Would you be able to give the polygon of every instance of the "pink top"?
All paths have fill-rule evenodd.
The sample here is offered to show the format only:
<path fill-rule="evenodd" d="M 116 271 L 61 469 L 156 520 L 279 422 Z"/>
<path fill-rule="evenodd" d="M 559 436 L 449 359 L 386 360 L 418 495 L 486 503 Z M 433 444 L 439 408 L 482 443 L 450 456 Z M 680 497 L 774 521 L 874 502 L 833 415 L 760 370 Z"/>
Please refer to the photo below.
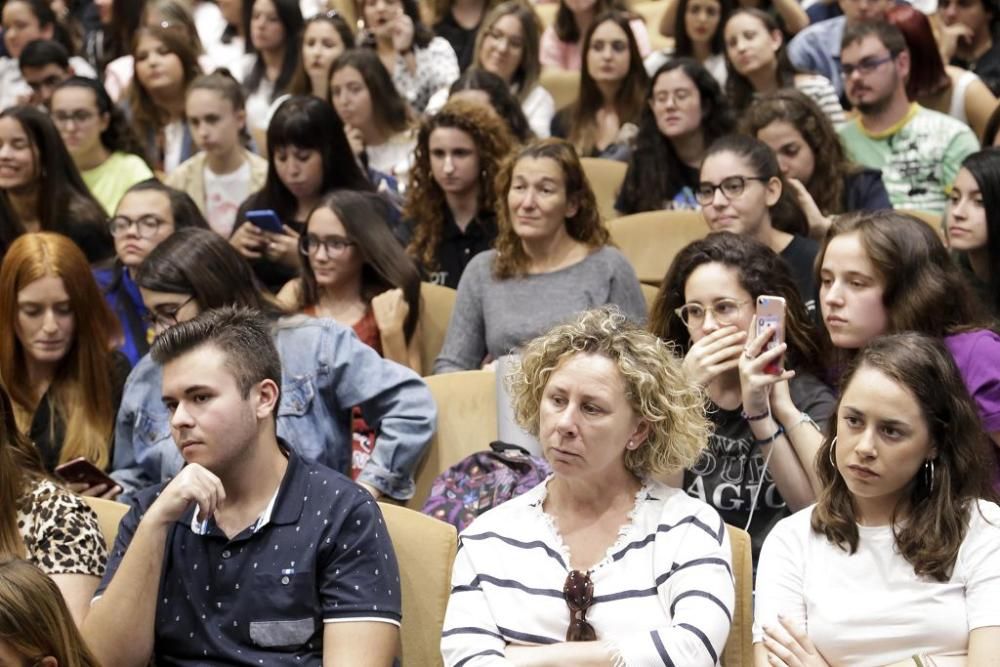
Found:
<path fill-rule="evenodd" d="M 543 34 L 540 43 L 540 61 L 543 67 L 555 67 L 567 70 L 580 70 L 582 63 L 582 37 L 579 42 L 573 43 L 564 42 L 557 37 L 553 26 L 548 26 Z M 642 19 L 632 19 L 629 24 L 635 37 L 641 55 L 644 59 L 651 51 L 648 33 L 645 24 Z"/>

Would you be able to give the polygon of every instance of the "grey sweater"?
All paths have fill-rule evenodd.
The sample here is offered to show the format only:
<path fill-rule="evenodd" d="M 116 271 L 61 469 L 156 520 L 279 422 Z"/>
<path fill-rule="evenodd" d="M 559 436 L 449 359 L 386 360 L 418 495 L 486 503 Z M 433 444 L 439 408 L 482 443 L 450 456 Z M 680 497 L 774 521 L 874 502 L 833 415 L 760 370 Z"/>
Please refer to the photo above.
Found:
<path fill-rule="evenodd" d="M 493 250 L 480 253 L 471 260 L 460 279 L 456 302 L 442 350 L 434 365 L 434 373 L 478 369 L 487 353 L 494 358 L 510 353 L 525 342 L 582 311 L 608 304 L 616 304 L 626 316 L 640 324 L 646 320 L 646 304 L 635 272 L 623 255 L 614 247 L 604 246 L 574 265 L 548 273 L 527 275 L 503 280 L 495 278 L 493 270 L 497 252 Z"/>

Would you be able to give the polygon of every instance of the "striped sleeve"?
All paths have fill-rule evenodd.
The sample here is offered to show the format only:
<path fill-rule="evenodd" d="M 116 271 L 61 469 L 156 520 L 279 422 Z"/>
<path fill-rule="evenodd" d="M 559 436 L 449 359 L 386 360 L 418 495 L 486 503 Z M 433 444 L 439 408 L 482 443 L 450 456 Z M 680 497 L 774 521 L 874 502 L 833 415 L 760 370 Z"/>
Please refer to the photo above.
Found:
<path fill-rule="evenodd" d="M 476 667 L 513 665 L 505 658 L 506 641 L 498 628 L 481 585 L 480 579 L 468 555 L 468 549 L 462 548 L 461 539 L 452 572 L 452 585 L 443 628 L 441 647 L 444 664 L 449 667 Z"/>
<path fill-rule="evenodd" d="M 828 78 L 818 75 L 813 75 L 806 77 L 797 77 L 796 88 L 815 102 L 829 119 L 836 129 L 846 122 L 846 117 L 835 88 Z"/>
<path fill-rule="evenodd" d="M 653 629 L 613 638 L 626 665 L 655 665 L 695 667 L 712 667 L 717 664 L 728 637 L 732 622 L 735 594 L 729 539 L 723 521 L 712 508 L 704 505 L 687 519 L 681 536 L 677 535 L 676 521 L 671 542 L 679 539 L 684 548 L 674 552 L 668 562 L 656 563 L 661 570 L 656 583 L 661 601 L 670 611 L 670 623 Z"/>

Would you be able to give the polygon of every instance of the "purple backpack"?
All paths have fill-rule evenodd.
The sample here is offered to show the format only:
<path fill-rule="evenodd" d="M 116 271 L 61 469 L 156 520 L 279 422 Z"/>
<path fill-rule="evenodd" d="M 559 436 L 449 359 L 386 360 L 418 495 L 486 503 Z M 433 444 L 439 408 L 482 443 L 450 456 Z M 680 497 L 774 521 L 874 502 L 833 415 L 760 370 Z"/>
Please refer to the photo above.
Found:
<path fill-rule="evenodd" d="M 519 446 L 495 440 L 490 445 L 490 449 L 472 454 L 439 475 L 433 482 L 430 493 L 421 510 L 425 514 L 453 525 L 460 531 L 473 521 L 477 516 L 502 503 L 524 493 L 540 483 L 551 473 L 546 460 L 534 456 Z"/>

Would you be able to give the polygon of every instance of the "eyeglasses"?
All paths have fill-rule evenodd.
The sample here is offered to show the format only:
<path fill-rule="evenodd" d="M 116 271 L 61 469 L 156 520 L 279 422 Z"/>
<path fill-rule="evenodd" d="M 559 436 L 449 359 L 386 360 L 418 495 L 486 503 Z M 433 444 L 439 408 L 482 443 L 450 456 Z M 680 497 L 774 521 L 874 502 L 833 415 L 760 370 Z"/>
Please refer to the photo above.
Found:
<path fill-rule="evenodd" d="M 723 298 L 716 301 L 708 307 L 712 313 L 714 320 L 718 323 L 724 325 L 730 324 L 736 320 L 743 305 L 749 302 L 748 300 L 738 301 L 734 299 Z M 675 313 L 689 329 L 700 326 L 704 323 L 706 308 L 698 303 L 688 303 L 674 310 Z"/>
<path fill-rule="evenodd" d="M 840 68 L 843 79 L 848 79 L 856 72 L 864 76 L 869 74 L 882 65 L 893 60 L 896 56 L 891 53 L 883 58 L 868 58 L 864 59 L 855 65 L 849 64 L 842 64 Z"/>
<path fill-rule="evenodd" d="M 723 179 L 718 185 L 710 182 L 701 182 L 696 186 L 695 196 L 700 205 L 706 206 L 710 205 L 714 199 L 716 190 L 721 190 L 724 197 L 729 200 L 736 198 L 742 195 L 745 189 L 747 181 L 754 180 L 763 182 L 769 180 L 761 177 L 747 176 L 733 176 Z"/>
<path fill-rule="evenodd" d="M 690 89 L 678 89 L 671 92 L 663 90 L 655 92 L 652 99 L 656 105 L 665 106 L 673 99 L 675 105 L 680 106 L 694 99 L 695 90 Z"/>
<path fill-rule="evenodd" d="M 165 329 L 178 324 L 178 312 L 195 299 L 194 295 L 190 295 L 185 301 L 175 304 L 163 304 L 153 309 L 147 310 L 144 317 L 148 325 L 156 329 Z"/>
<path fill-rule="evenodd" d="M 570 623 L 566 636 L 566 641 L 570 642 L 581 641 L 596 641 L 596 632 L 593 627 L 586 619 L 586 614 L 593 603 L 593 584 L 590 578 L 589 572 L 582 572 L 578 570 L 571 570 L 567 576 L 563 589 L 563 595 L 571 613 Z"/>
<path fill-rule="evenodd" d="M 53 88 L 63 81 L 65 77 L 59 74 L 53 74 L 46 77 L 39 81 L 27 81 L 30 88 L 36 93 L 46 88 Z"/>
<path fill-rule="evenodd" d="M 96 116 L 94 112 L 83 109 L 79 109 L 71 112 L 56 111 L 52 113 L 52 118 L 55 124 L 60 125 L 65 125 L 72 121 L 78 125 L 84 124 L 88 122 Z"/>
<path fill-rule="evenodd" d="M 299 248 L 301 254 L 306 255 L 315 255 L 322 246 L 328 256 L 339 256 L 345 253 L 349 247 L 356 245 L 355 243 L 341 236 L 334 236 L 320 237 L 313 234 L 308 234 L 300 237 Z"/>
<path fill-rule="evenodd" d="M 497 29 L 491 29 L 486 34 L 487 37 L 498 42 L 505 42 L 508 47 L 512 50 L 521 50 L 524 45 L 523 39 L 508 35 Z"/>
<path fill-rule="evenodd" d="M 158 229 L 161 225 L 168 224 L 167 221 L 153 214 L 147 214 L 135 219 L 130 218 L 126 216 L 117 216 L 111 219 L 108 223 L 108 229 L 111 235 L 116 238 L 127 234 L 128 230 L 134 225 L 140 238 L 151 238 L 156 234 Z"/>

